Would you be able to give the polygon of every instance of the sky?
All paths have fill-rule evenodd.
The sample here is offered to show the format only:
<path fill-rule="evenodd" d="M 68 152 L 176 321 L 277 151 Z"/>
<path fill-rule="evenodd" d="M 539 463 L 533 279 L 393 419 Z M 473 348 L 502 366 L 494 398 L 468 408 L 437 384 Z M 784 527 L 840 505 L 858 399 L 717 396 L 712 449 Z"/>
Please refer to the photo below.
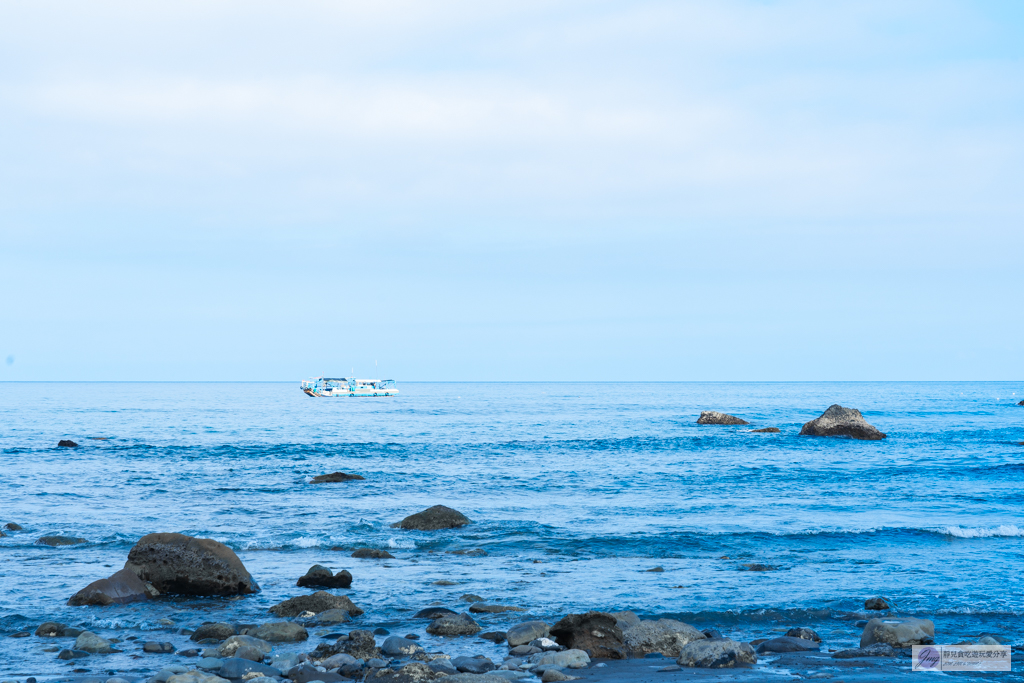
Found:
<path fill-rule="evenodd" d="M 1018 2 L 619 1 L 194 1 L 162 3 L 33 0 L 0 5 L 0 380 L 289 380 L 324 374 L 419 380 L 1022 380 L 1024 372 L 1024 5 Z"/>

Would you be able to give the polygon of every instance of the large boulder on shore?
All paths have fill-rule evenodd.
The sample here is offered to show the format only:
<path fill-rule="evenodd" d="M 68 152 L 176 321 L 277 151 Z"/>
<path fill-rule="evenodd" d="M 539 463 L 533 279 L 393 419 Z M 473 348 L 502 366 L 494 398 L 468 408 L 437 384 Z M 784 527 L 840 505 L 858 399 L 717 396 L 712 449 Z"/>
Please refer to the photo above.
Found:
<path fill-rule="evenodd" d="M 693 641 L 682 647 L 677 663 L 679 666 L 709 668 L 733 668 L 738 665 L 751 664 L 756 664 L 757 656 L 750 644 L 737 642 L 727 638 L 716 638 Z"/>
<path fill-rule="evenodd" d="M 471 523 L 467 517 L 458 511 L 443 505 L 435 505 L 421 512 L 413 514 L 398 522 L 390 525 L 394 528 L 429 531 L 461 527 Z"/>
<path fill-rule="evenodd" d="M 880 440 L 886 438 L 886 434 L 881 432 L 865 420 L 859 410 L 843 407 L 835 403 L 827 409 L 820 417 L 806 423 L 802 427 L 799 435 L 824 436 L 844 436 L 861 440 Z"/>
<path fill-rule="evenodd" d="M 626 649 L 621 629 L 616 624 L 616 618 L 608 613 L 591 611 L 584 614 L 570 614 L 560 620 L 550 628 L 550 633 L 557 643 L 569 649 L 583 650 L 592 658 L 626 659 Z"/>
<path fill-rule="evenodd" d="M 914 618 L 903 618 L 883 619 L 875 618 L 870 620 L 863 630 L 860 643 L 862 649 L 877 643 L 884 643 L 896 648 L 906 648 L 916 645 L 934 644 L 934 624 L 931 620 Z"/>
<path fill-rule="evenodd" d="M 220 596 L 246 594 L 259 592 L 260 588 L 234 552 L 225 545 L 211 539 L 200 539 L 177 533 L 157 533 L 143 536 L 130 551 L 125 566 L 143 580 L 152 583 L 160 592 L 188 595 Z"/>
<path fill-rule="evenodd" d="M 67 603 L 70 606 L 83 606 L 87 605 L 104 606 L 115 604 L 125 604 L 133 602 L 142 601 L 158 596 L 159 592 L 151 585 L 143 581 L 133 572 L 127 569 L 121 569 L 109 577 L 92 582 L 69 599 Z"/>
<path fill-rule="evenodd" d="M 351 573 L 346 570 L 342 570 L 335 575 L 330 568 L 318 564 L 312 566 L 305 575 L 298 579 L 296 585 L 302 587 L 350 588 L 352 579 Z"/>
<path fill-rule="evenodd" d="M 697 424 L 708 425 L 748 425 L 749 422 L 732 415 L 716 411 L 702 411 L 697 421 Z"/>
<path fill-rule="evenodd" d="M 694 627 L 679 621 L 668 619 L 654 620 L 643 620 L 622 630 L 623 638 L 631 657 L 643 657 L 651 653 L 657 652 L 667 657 L 677 658 L 683 646 L 696 640 L 705 639 L 705 635 Z M 621 616 L 618 623 L 622 623 Z"/>
<path fill-rule="evenodd" d="M 288 618 L 297 616 L 304 612 L 312 612 L 316 614 L 333 609 L 340 609 L 344 610 L 354 617 L 361 615 L 365 612 L 353 603 L 347 596 L 337 596 L 325 591 L 318 591 L 312 594 L 299 596 L 281 602 L 269 608 L 270 612 L 280 617 Z"/>

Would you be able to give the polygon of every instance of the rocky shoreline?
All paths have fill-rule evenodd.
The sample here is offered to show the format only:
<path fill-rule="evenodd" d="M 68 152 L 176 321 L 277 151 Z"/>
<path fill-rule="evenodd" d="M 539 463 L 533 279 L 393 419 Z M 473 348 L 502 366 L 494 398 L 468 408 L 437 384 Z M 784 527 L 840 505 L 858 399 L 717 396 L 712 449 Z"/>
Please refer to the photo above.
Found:
<path fill-rule="evenodd" d="M 909 647 L 936 642 L 1005 642 L 992 636 L 970 639 L 953 634 L 937 637 L 932 620 L 900 616 L 888 599 L 874 596 L 864 602 L 865 618 L 850 625 L 860 631 L 859 648 L 832 647 L 807 625 L 794 624 L 783 634 L 745 641 L 711 628 L 701 629 L 674 619 L 644 619 L 629 611 L 594 610 L 568 614 L 551 622 L 515 616 L 525 609 L 515 605 L 489 602 L 468 592 L 460 598 L 462 609 L 431 605 L 414 615 L 442 647 L 424 647 L 418 634 L 395 635 L 382 626 L 365 623 L 365 612 L 344 593 L 356 578 L 351 572 L 315 565 L 294 581 L 297 594 L 270 607 L 263 623 L 235 623 L 197 618 L 185 626 L 163 619 L 167 637 L 149 640 L 133 635 L 108 637 L 52 620 L 10 636 L 50 654 L 69 669 L 65 676 L 37 676 L 44 680 L 73 680 L 84 683 L 336 683 L 353 680 L 379 683 L 540 681 L 593 680 L 645 680 L 650 677 L 713 675 L 750 681 L 767 674 L 766 667 L 803 670 L 802 677 L 893 681 L 909 672 Z M 124 568 L 81 589 L 68 600 L 70 606 L 91 611 L 118 604 L 158 601 L 184 595 L 209 597 L 211 616 L 218 601 L 242 599 L 262 590 L 232 549 L 214 540 L 160 533 L 142 537 L 128 554 Z M 397 528 L 446 529 L 472 523 L 451 507 L 435 506 L 393 525 Z M 104 657 L 125 652 L 140 666 L 122 672 L 105 667 Z M 501 615 L 508 627 L 487 632 L 477 618 Z M 37 677 L 24 674 L 15 678 L 3 677 L 0 682 L 38 683 Z M 472 637 L 488 654 L 463 655 Z M 354 559 L 382 557 L 364 548 L 351 553 Z"/>

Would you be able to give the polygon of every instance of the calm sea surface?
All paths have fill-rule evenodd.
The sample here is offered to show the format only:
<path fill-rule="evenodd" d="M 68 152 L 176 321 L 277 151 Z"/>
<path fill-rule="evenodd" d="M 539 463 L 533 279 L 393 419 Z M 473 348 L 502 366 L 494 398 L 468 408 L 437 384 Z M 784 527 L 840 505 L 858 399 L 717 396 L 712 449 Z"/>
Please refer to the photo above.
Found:
<path fill-rule="evenodd" d="M 293 383 L 0 383 L 0 524 L 15 521 L 25 528 L 0 539 L 0 673 L 49 676 L 70 670 L 40 638 L 7 638 L 51 619 L 115 636 L 168 641 L 183 649 L 188 640 L 156 622 L 167 617 L 186 629 L 211 620 L 250 623 L 269 620 L 268 606 L 304 591 L 293 584 L 315 562 L 355 576 L 349 596 L 368 613 L 347 627 L 384 627 L 398 634 L 419 633 L 430 648 L 495 655 L 504 649 L 467 638 L 448 644 L 427 635 L 413 612 L 436 601 L 459 610 L 464 592 L 525 607 L 527 614 L 483 615 L 484 630 L 502 630 L 525 617 L 552 620 L 571 611 L 632 609 L 645 616 L 668 615 L 739 638 L 761 637 L 795 625 L 811 625 L 834 647 L 856 643 L 864 598 L 890 596 L 901 613 L 935 618 L 939 643 L 992 632 L 1019 643 L 1024 637 L 1024 430 L 1023 383 L 404 383 L 394 399 L 310 399 Z M 138 537 L 163 530 L 214 538 L 234 548 L 264 591 L 238 600 L 177 598 L 109 608 L 69 608 L 66 600 L 83 586 L 120 568 Z M 834 403 L 857 408 L 889 437 L 881 442 L 799 437 L 800 426 Z M 455 507 L 475 522 L 464 529 L 426 533 L 391 529 L 390 524 L 435 503 Z M 178 657 L 140 654 L 131 644 L 124 653 L 74 662 L 93 671 L 153 671 Z M 694 421 L 704 408 L 730 412 L 751 421 L 751 427 L 698 426 Z M 54 533 L 84 537 L 89 544 L 59 549 L 35 545 L 36 538 Z M 365 476 L 362 482 L 313 486 L 310 477 L 339 470 Z M 397 557 L 386 562 L 351 559 L 352 548 L 384 547 Z M 777 570 L 751 573 L 742 565 L 757 562 Z M 78 441 L 79 449 L 55 449 L 62 437 Z M 751 434 L 751 430 L 776 425 L 781 434 Z M 314 631 L 309 642 L 293 649 L 311 650 L 321 632 Z M 450 554 L 480 548 L 486 555 Z"/>

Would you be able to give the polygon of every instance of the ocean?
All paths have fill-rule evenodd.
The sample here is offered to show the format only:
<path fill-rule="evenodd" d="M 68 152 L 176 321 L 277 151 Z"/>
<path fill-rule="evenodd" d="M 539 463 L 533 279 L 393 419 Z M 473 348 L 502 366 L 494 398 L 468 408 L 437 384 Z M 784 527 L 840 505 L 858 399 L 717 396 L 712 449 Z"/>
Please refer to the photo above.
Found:
<path fill-rule="evenodd" d="M 505 647 L 468 638 L 448 642 L 428 635 L 413 613 L 433 603 L 464 611 L 463 593 L 523 607 L 527 612 L 476 616 L 486 630 L 502 630 L 523 619 L 555 620 L 569 612 L 632 610 L 645 617 L 669 616 L 746 641 L 802 625 L 816 629 L 830 648 L 857 645 L 865 598 L 886 596 L 900 614 L 934 618 L 938 643 L 995 634 L 1019 644 L 1024 638 L 1024 445 L 1024 383 L 403 383 L 392 399 L 311 399 L 295 383 L 0 383 L 0 525 L 14 521 L 25 528 L 0 538 L 0 673 L 55 678 L 75 668 L 148 674 L 171 660 L 132 651 L 68 663 L 43 650 L 52 641 L 6 637 L 54 620 L 119 638 L 190 643 L 174 628 L 194 628 L 203 621 L 253 623 L 271 620 L 267 607 L 305 591 L 294 583 L 315 562 L 354 574 L 348 596 L 367 613 L 341 629 L 382 627 L 452 653 L 501 655 Z M 101 608 L 65 606 L 72 593 L 122 567 L 131 546 L 144 534 L 170 531 L 216 539 L 234 548 L 263 591 L 240 599 L 166 597 L 153 602 Z M 857 408 L 889 438 L 876 442 L 798 436 L 800 426 L 835 403 Z M 395 529 L 389 525 L 436 503 L 456 508 L 474 521 L 461 529 L 428 533 Z M 697 426 L 699 412 L 711 409 L 739 415 L 751 426 Z M 312 476 L 337 471 L 359 474 L 366 480 L 311 486 Z M 54 548 L 35 544 L 39 537 L 57 534 L 85 538 L 86 544 Z M 395 560 L 351 559 L 356 547 L 387 548 Z M 309 651 L 327 630 L 319 629 L 305 643 L 279 648 Z M 65 437 L 81 445 L 72 449 L 55 447 Z M 752 563 L 771 566 L 772 571 L 749 571 Z M 779 434 L 751 432 L 772 425 Z"/>

